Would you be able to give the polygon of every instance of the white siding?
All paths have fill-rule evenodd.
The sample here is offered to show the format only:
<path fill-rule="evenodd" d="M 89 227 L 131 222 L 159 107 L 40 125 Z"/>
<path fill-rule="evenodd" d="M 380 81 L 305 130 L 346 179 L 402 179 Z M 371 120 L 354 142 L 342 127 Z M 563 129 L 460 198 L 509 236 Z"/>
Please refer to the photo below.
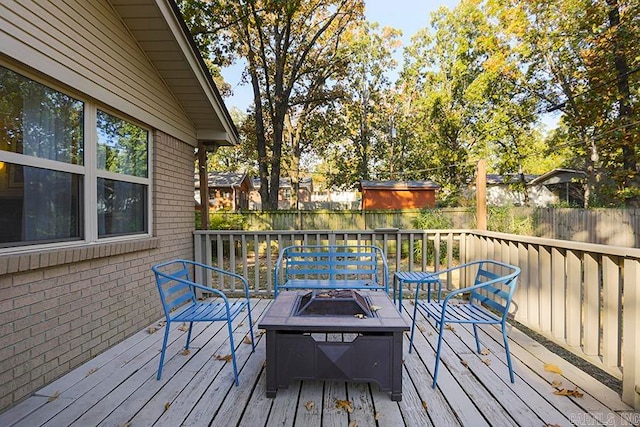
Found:
<path fill-rule="evenodd" d="M 194 145 L 196 136 L 193 125 L 140 47 L 109 3 L 103 0 L 23 1 L 1 1 L 0 6 L 0 51 L 33 68 L 42 71 L 66 85 L 138 120 Z M 175 41 L 159 39 L 157 43 L 175 43 Z M 160 25 L 157 21 L 150 19 L 148 25 Z"/>

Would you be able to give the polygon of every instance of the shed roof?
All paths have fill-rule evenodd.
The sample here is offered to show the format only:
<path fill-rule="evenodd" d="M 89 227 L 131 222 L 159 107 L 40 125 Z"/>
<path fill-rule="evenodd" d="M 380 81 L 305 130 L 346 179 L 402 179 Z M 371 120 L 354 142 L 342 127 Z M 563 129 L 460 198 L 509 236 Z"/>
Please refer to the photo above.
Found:
<path fill-rule="evenodd" d="M 586 178 L 586 172 L 570 169 L 557 168 L 550 171 L 536 178 L 530 182 L 530 185 L 547 185 L 565 183 L 569 183 L 573 182 L 580 181 Z"/>
<path fill-rule="evenodd" d="M 252 181 L 245 172 L 208 172 L 208 187 L 239 187 L 246 179 L 249 191 L 253 190 Z M 196 188 L 200 187 L 199 177 L 195 175 L 194 179 Z"/>
<path fill-rule="evenodd" d="M 375 181 L 363 180 L 360 184 L 361 189 L 393 189 L 397 190 L 404 189 L 440 189 L 439 185 L 430 180 L 419 180 L 401 181 L 397 180 Z"/>

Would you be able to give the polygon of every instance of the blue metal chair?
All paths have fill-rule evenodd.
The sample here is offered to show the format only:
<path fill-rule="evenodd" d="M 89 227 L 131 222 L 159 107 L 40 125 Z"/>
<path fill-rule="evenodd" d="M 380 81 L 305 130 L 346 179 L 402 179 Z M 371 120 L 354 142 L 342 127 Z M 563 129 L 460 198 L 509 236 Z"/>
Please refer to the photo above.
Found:
<path fill-rule="evenodd" d="M 252 347 L 255 352 L 255 344 L 250 306 L 248 283 L 244 277 L 230 272 L 196 262 L 178 259 L 161 263 L 152 267 L 155 277 L 166 319 L 165 331 L 157 377 L 160 381 L 171 322 L 189 323 L 185 349 L 189 349 L 193 322 L 205 322 L 226 321 L 228 330 L 235 381 L 236 386 L 239 385 L 232 326 L 232 322 L 246 307 L 248 314 L 248 318 Z M 228 276 L 241 281 L 244 286 L 245 298 L 230 303 L 224 293 L 219 290 L 207 287 L 194 282 L 190 279 L 192 270 L 198 268 L 204 269 L 205 274 L 215 273 Z M 195 291 L 197 289 L 215 295 L 216 299 L 212 301 L 198 301 Z"/>
<path fill-rule="evenodd" d="M 479 260 L 433 273 L 437 275 L 448 274 L 458 269 L 461 277 L 470 277 L 475 271 L 475 278 L 472 286 L 450 291 L 442 301 L 423 301 L 418 299 L 419 289 L 416 290 L 416 295 L 410 341 L 410 353 L 412 351 L 416 317 L 419 308 L 427 318 L 431 317 L 435 319 L 439 333 L 432 388 L 436 387 L 445 324 L 459 323 L 473 325 L 477 351 L 482 352 L 478 335 L 478 325 L 499 324 L 502 332 L 511 382 L 515 381 L 508 342 L 506 324 L 509 309 L 520 272 L 520 268 L 492 260 Z M 457 300 L 468 296 L 468 300 L 461 302 Z"/>

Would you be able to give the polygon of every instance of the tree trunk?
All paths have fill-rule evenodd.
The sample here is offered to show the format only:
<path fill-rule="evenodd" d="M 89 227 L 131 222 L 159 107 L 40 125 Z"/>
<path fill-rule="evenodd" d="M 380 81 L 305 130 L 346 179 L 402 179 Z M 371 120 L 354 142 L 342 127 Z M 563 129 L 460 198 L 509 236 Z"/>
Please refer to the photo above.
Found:
<path fill-rule="evenodd" d="M 614 61 L 617 81 L 619 116 L 618 117 L 619 121 L 618 125 L 622 133 L 621 141 L 623 160 L 624 177 L 622 181 L 624 189 L 634 188 L 637 189 L 640 184 L 640 177 L 637 171 L 637 158 L 633 135 L 629 128 L 632 121 L 633 112 L 630 100 L 631 94 L 628 75 L 630 71 L 623 46 L 625 42 L 625 36 L 620 21 L 620 14 L 617 0 L 606 0 L 609 7 L 608 17 L 610 30 L 614 31 L 613 42 L 613 47 Z M 627 207 L 640 208 L 640 194 L 635 193 L 630 195 L 626 200 Z"/>

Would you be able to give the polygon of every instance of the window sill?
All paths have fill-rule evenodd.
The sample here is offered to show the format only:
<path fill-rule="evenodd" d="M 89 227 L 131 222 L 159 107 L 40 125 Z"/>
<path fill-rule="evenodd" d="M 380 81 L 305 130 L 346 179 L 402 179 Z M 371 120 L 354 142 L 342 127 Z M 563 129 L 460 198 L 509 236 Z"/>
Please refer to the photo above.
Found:
<path fill-rule="evenodd" d="M 22 272 L 90 260 L 158 248 L 160 244 L 160 238 L 156 237 L 146 237 L 144 238 L 105 243 L 89 244 L 62 248 L 42 249 L 30 251 L 24 251 L 14 254 L 0 255 L 0 275 Z"/>

